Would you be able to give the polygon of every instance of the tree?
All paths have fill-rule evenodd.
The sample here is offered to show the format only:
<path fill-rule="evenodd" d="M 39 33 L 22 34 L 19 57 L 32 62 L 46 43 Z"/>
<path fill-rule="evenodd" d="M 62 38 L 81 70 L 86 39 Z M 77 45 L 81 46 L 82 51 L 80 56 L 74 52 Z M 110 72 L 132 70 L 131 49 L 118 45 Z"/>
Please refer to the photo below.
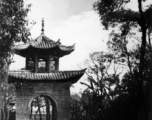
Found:
<path fill-rule="evenodd" d="M 152 80 L 152 75 L 148 74 L 149 78 L 150 76 L 150 81 L 149 79 L 145 77 L 145 70 L 149 70 L 151 74 L 152 72 L 152 62 L 151 64 L 152 59 L 151 52 L 152 54 L 151 47 L 151 30 L 152 22 L 151 24 L 152 16 L 152 5 L 147 5 L 149 6 L 144 7 L 143 3 L 148 1 L 146 0 L 137 0 L 138 10 L 139 11 L 134 11 L 125 7 L 132 1 L 130 0 L 98 0 L 94 5 L 94 9 L 97 11 L 100 16 L 101 20 L 101 22 L 105 28 L 106 29 L 110 28 L 117 29 L 117 33 L 116 31 L 112 31 L 111 35 L 111 39 L 109 41 L 109 48 L 111 48 L 112 52 L 114 52 L 117 57 L 118 62 L 125 63 L 126 63 L 130 70 L 129 75 L 125 76 L 130 76 L 127 80 L 131 79 L 131 81 L 135 81 L 135 92 L 137 94 L 134 98 L 138 104 L 140 109 L 138 112 L 139 114 L 142 110 L 142 113 L 144 113 L 142 107 L 143 106 L 147 109 L 146 116 L 148 116 L 151 114 L 152 108 L 150 101 L 152 100 L 151 95 L 152 97 L 152 83 L 151 78 Z M 132 39 L 140 41 L 137 46 L 135 50 L 128 50 L 127 45 Z M 144 100 L 145 98 L 149 104 L 145 104 L 147 103 L 142 101 Z M 139 33 L 141 34 L 141 39 L 138 39 Z M 145 62 L 149 62 L 149 66 L 145 65 L 148 64 Z M 147 92 L 142 90 L 147 89 Z M 147 94 L 146 98 L 144 94 Z M 145 53 L 148 52 L 149 54 Z"/>
<path fill-rule="evenodd" d="M 81 95 L 81 96 L 80 100 L 73 103 L 72 106 L 72 119 L 70 120 L 96 120 L 105 119 L 107 118 L 105 114 L 107 114 L 107 109 L 111 108 L 111 101 L 113 101 L 118 94 L 119 91 L 117 90 L 113 91 L 115 87 L 119 88 L 120 84 L 119 74 L 122 72 L 118 73 L 121 68 L 120 69 L 120 65 L 116 65 L 114 61 L 115 61 L 115 59 L 114 55 L 108 53 L 100 52 L 96 52 L 91 54 L 90 55 L 90 59 L 86 61 L 87 70 L 86 75 L 87 73 L 87 78 L 88 82 L 82 82 L 80 83 L 84 85 L 88 87 L 87 88 Z M 114 65 L 114 70 L 113 68 Z"/>
<path fill-rule="evenodd" d="M 125 71 L 124 75 L 122 76 L 122 70 L 127 68 L 121 68 L 125 65 L 126 66 L 128 62 L 120 61 L 126 58 L 125 53 L 124 54 L 121 58 L 117 58 L 117 55 L 110 53 L 97 52 L 90 55 L 90 60 L 87 60 L 87 62 L 88 70 L 86 74 L 88 75 L 87 79 L 89 83 L 82 83 L 82 84 L 87 86 L 87 89 L 82 93 L 81 98 L 80 100 L 74 103 L 73 108 L 73 116 L 75 116 L 72 120 L 77 120 L 77 118 L 81 120 L 89 120 L 87 119 L 94 120 L 98 120 L 102 119 L 107 120 L 146 120 L 151 119 L 151 117 L 149 113 L 149 109 L 147 109 L 147 107 L 150 103 L 149 98 L 147 97 L 149 94 L 150 80 L 149 55 L 150 53 L 146 50 L 143 74 L 143 80 L 142 87 L 139 94 L 138 87 L 139 67 L 138 62 L 135 61 L 139 61 L 140 57 L 139 55 L 140 51 L 138 47 L 130 53 L 129 56 L 131 58 L 130 62 L 131 66 L 131 71 L 127 65 L 129 71 Z M 121 80 L 119 76 L 120 74 L 122 77 Z M 111 69 L 115 69 L 112 72 Z M 127 58 L 126 61 L 128 60 Z"/>
<path fill-rule="evenodd" d="M 129 36 L 133 36 L 136 33 L 140 31 L 141 33 L 141 37 L 140 56 L 140 64 L 139 68 L 140 78 L 142 81 L 142 76 L 144 67 L 143 65 L 146 48 L 147 43 L 149 43 L 150 45 L 151 42 L 147 40 L 147 34 L 149 34 L 151 33 L 151 29 L 152 23 L 151 25 L 152 15 L 152 5 L 147 6 L 146 9 L 143 5 L 143 2 L 147 1 L 145 0 L 137 0 L 138 7 L 138 11 L 134 11 L 125 7 L 129 2 L 130 4 L 130 0 L 98 0 L 94 5 L 94 9 L 97 11 L 100 16 L 103 26 L 107 29 L 110 27 L 117 27 L 119 32 L 119 33 L 115 34 L 113 31 L 113 35 L 115 35 L 119 36 L 120 39 L 124 40 L 128 39 Z M 136 30 L 133 30 L 134 29 Z"/>
<path fill-rule="evenodd" d="M 107 43 L 109 49 L 109 53 L 94 53 L 90 55 L 91 60 L 87 62 L 88 70 L 87 72 L 89 84 L 82 83 L 87 86 L 87 91 L 88 92 L 84 91 L 85 97 L 81 97 L 85 100 L 84 104 L 77 104 L 80 106 L 77 108 L 84 108 L 84 116 L 88 116 L 83 120 L 87 119 L 94 120 L 92 119 L 117 120 L 152 120 L 151 112 L 152 113 L 151 107 L 152 108 L 151 100 L 152 92 L 152 58 L 151 35 L 151 23 L 152 9 L 151 5 L 150 5 L 143 9 L 142 3 L 146 1 L 137 0 L 138 6 L 138 11 L 134 11 L 130 9 L 127 9 L 126 5 L 131 1 L 129 0 L 98 0 L 94 5 L 94 9 L 99 13 L 102 23 L 105 29 L 111 28 L 112 30 L 109 41 Z M 121 74 L 116 72 L 125 70 L 125 73 Z M 109 72 L 110 68 L 114 68 L 114 72 Z M 128 45 L 133 44 L 134 46 L 129 48 Z M 138 38 L 140 33 L 141 38 L 142 39 Z M 119 75 L 122 75 L 121 80 Z M 80 103 L 83 101 L 81 99 Z"/>
<path fill-rule="evenodd" d="M 11 93 L 7 91 L 11 90 L 8 88 L 13 85 L 8 85 L 7 81 L 8 67 L 12 60 L 11 61 L 11 56 L 13 53 L 13 47 L 16 42 L 24 42 L 28 40 L 28 36 L 30 35 L 29 30 L 26 26 L 27 26 L 28 22 L 25 18 L 27 17 L 27 13 L 29 12 L 30 5 L 25 6 L 24 4 L 24 0 L 1 0 L 0 3 L 0 44 L 0 87 L 1 85 L 0 94 L 0 114 L 1 120 L 8 120 L 9 118 L 9 104 L 8 100 L 10 99 L 10 95 L 7 93 Z M 12 89 L 11 91 L 13 91 Z"/>

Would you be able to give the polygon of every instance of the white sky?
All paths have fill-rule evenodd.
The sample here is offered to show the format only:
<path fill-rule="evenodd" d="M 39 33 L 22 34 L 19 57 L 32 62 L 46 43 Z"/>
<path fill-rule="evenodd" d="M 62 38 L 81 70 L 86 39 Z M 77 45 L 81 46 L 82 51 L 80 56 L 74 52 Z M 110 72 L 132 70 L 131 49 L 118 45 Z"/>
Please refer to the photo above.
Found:
<path fill-rule="evenodd" d="M 71 54 L 61 58 L 60 61 L 60 70 L 72 70 L 81 69 L 77 66 L 80 64 L 83 64 L 84 60 L 88 59 L 89 53 L 91 53 L 97 51 L 105 51 L 107 50 L 106 46 L 106 42 L 108 39 L 108 31 L 103 30 L 98 14 L 93 10 L 93 3 L 98 0 L 26 0 L 26 2 L 28 2 L 32 4 L 31 10 L 28 17 L 29 21 L 35 20 L 36 24 L 35 25 L 31 27 L 32 38 L 35 38 L 39 36 L 41 32 L 41 24 L 42 18 L 44 18 L 45 24 L 45 30 L 44 32 L 46 36 L 55 41 L 59 40 L 60 38 L 60 42 L 64 45 L 72 45 L 76 43 L 75 51 L 71 53 Z M 25 63 L 24 59 L 18 56 L 14 56 L 15 63 L 13 63 L 10 67 L 11 70 L 16 70 L 24 67 Z M 80 89 L 79 85 L 76 85 L 75 89 L 72 91 Z M 134 5 L 134 3 L 131 3 L 132 8 L 136 9 Z"/>
<path fill-rule="evenodd" d="M 76 47 L 74 52 L 71 53 L 71 54 L 60 59 L 60 70 L 67 70 L 78 69 L 78 64 L 82 62 L 86 59 L 88 58 L 89 53 L 96 51 L 106 50 L 106 46 L 105 44 L 107 40 L 108 36 L 108 32 L 103 30 L 102 29 L 100 22 L 99 17 L 95 12 L 93 9 L 93 3 L 97 0 L 43 0 L 26 0 L 32 4 L 31 11 L 29 14 L 29 21 L 33 20 L 37 23 L 35 25 L 31 27 L 32 38 L 35 38 L 39 36 L 41 32 L 41 22 L 43 17 L 45 21 L 45 35 L 52 39 L 56 42 L 59 38 L 63 45 L 72 45 L 76 42 Z M 23 60 L 19 60 L 22 59 L 17 57 L 17 62 L 9 68 L 14 69 L 18 69 L 24 67 Z"/>

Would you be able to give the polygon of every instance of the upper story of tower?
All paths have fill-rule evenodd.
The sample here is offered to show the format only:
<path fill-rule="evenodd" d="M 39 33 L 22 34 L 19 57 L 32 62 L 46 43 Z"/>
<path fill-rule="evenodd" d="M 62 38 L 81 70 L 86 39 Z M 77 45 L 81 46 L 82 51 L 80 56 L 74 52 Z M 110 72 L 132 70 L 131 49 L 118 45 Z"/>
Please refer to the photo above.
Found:
<path fill-rule="evenodd" d="M 24 44 L 14 46 L 15 53 L 21 56 L 26 58 L 26 70 L 28 70 L 32 71 L 36 73 L 49 73 L 53 71 L 58 71 L 59 69 L 59 58 L 69 54 L 75 49 L 75 45 L 69 46 L 65 46 L 61 44 L 60 40 L 56 41 L 54 41 L 46 36 L 44 33 L 44 20 L 42 20 L 42 27 L 41 34 L 35 39 L 33 39 Z"/>

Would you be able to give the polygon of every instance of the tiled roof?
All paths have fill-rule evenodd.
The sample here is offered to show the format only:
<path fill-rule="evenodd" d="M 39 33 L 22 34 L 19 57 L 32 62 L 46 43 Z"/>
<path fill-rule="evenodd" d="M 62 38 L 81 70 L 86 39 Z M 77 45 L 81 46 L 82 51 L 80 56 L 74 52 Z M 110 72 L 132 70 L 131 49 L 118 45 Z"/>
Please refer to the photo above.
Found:
<path fill-rule="evenodd" d="M 28 48 L 29 47 L 31 47 L 41 49 L 46 49 L 55 48 L 57 45 L 59 49 L 63 51 L 73 51 L 75 47 L 74 46 L 76 45 L 69 46 L 65 46 L 61 45 L 60 40 L 59 40 L 56 42 L 50 39 L 43 34 L 40 35 L 40 36 L 33 40 L 32 40 L 29 42 L 25 44 L 19 45 L 14 46 L 14 49 L 17 50 L 24 50 Z"/>
<path fill-rule="evenodd" d="M 26 44 L 15 45 L 13 48 L 16 50 L 21 50 L 26 49 L 31 45 L 28 43 Z"/>
<path fill-rule="evenodd" d="M 83 70 L 75 71 L 62 71 L 50 73 L 34 73 L 26 71 L 13 71 L 9 72 L 9 82 L 14 82 L 18 80 L 19 78 L 19 81 L 23 81 L 27 82 L 29 81 L 30 83 L 30 81 L 34 82 L 35 81 L 39 81 L 44 80 L 49 82 L 50 80 L 50 82 L 53 81 L 60 81 L 58 80 L 62 81 L 67 80 L 71 78 L 71 79 L 73 78 L 77 78 L 77 77 L 79 78 L 84 74 L 85 70 L 84 68 Z"/>
<path fill-rule="evenodd" d="M 46 49 L 53 48 L 59 45 L 61 43 L 59 41 L 55 42 L 48 42 L 42 39 L 42 41 L 38 42 L 33 41 L 35 42 L 32 41 L 31 44 L 32 47 L 42 49 Z"/>
<path fill-rule="evenodd" d="M 75 44 L 71 46 L 65 46 L 61 45 L 59 46 L 61 50 L 66 51 L 70 51 L 75 49 Z"/>

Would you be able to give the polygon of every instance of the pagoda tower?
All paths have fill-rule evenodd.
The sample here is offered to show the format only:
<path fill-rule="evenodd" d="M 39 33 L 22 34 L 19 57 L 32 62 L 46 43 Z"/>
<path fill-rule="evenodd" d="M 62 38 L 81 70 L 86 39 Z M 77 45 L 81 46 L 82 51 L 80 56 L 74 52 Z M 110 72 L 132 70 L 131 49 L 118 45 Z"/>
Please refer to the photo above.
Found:
<path fill-rule="evenodd" d="M 85 71 L 85 68 L 84 70 L 66 71 L 59 71 L 59 59 L 64 56 L 69 54 L 74 51 L 75 47 L 75 45 L 69 46 L 65 46 L 61 44 L 60 40 L 56 41 L 54 41 L 45 36 L 44 31 L 44 20 L 42 20 L 42 28 L 41 33 L 37 38 L 26 43 L 21 45 L 17 45 L 15 47 L 14 45 L 15 53 L 23 57 L 26 59 L 25 70 L 15 71 L 10 71 L 9 73 L 8 82 L 14 84 L 16 89 L 16 120 L 34 120 L 34 117 L 38 119 L 47 120 L 69 120 L 69 114 L 70 116 L 69 107 L 71 98 L 70 97 L 70 87 L 72 84 L 77 82 L 83 75 Z M 45 102 L 46 98 L 48 102 Z M 43 104 L 43 105 L 39 105 L 39 104 Z M 41 107 L 44 105 L 45 107 Z M 45 111 L 49 111 L 49 115 L 48 112 Z M 40 110 L 43 109 L 43 111 Z M 38 100 L 37 102 L 35 101 Z M 49 110 L 48 108 L 49 105 Z"/>

